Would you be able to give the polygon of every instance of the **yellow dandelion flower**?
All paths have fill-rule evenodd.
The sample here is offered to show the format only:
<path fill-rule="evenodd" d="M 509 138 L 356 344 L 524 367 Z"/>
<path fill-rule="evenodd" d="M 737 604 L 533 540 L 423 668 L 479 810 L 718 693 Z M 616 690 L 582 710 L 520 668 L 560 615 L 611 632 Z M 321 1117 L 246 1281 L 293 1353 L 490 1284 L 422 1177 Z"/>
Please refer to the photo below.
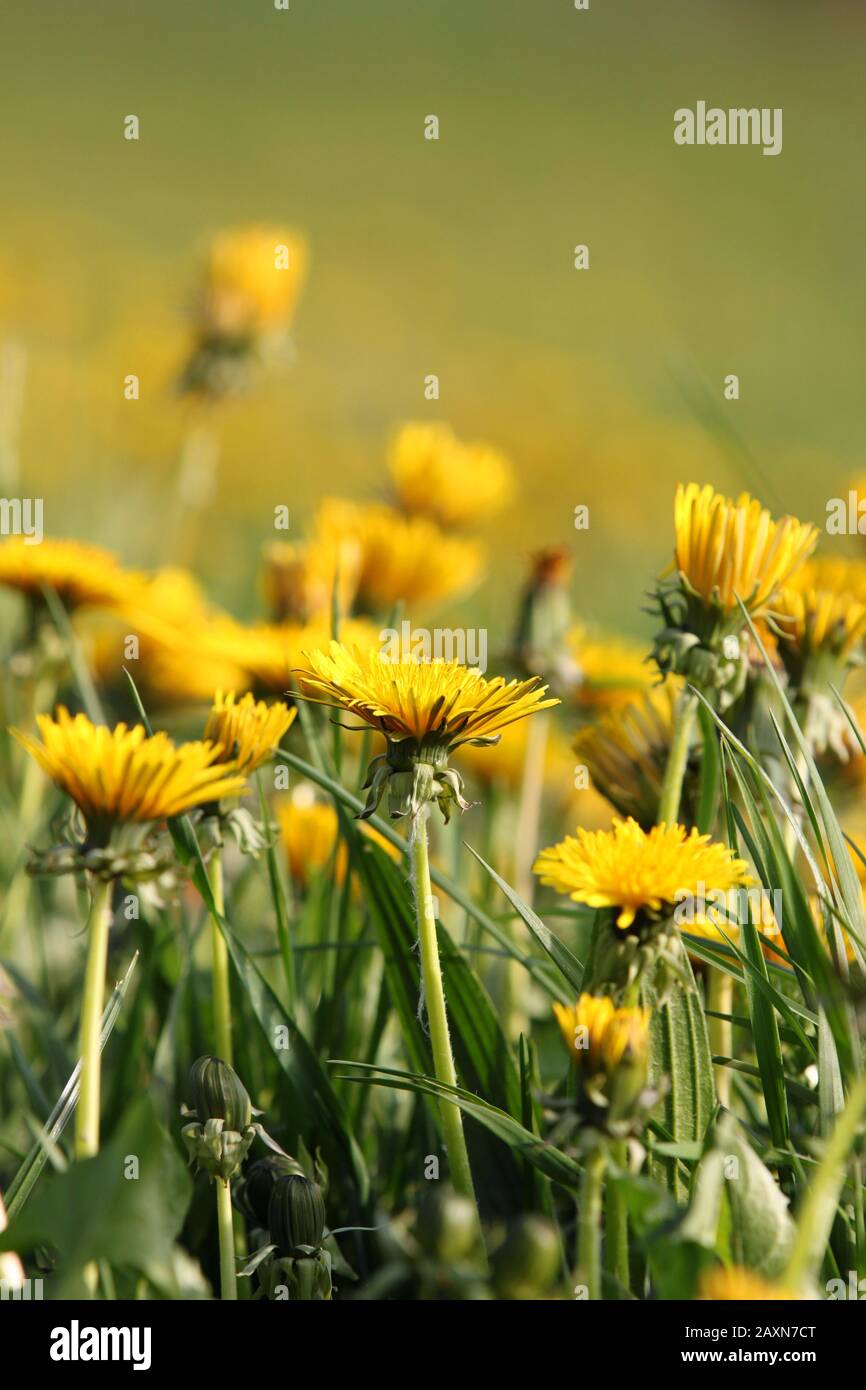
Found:
<path fill-rule="evenodd" d="M 43 587 L 54 590 L 68 610 L 85 606 L 114 607 L 125 599 L 137 577 L 123 570 L 112 553 L 100 547 L 82 544 L 71 540 L 43 540 L 38 544 L 28 544 L 24 537 L 10 537 L 0 545 L 0 584 L 17 590 L 32 600 L 41 601 Z"/>
<path fill-rule="evenodd" d="M 769 1282 L 748 1269 L 736 1266 L 729 1268 L 718 1266 L 702 1274 L 697 1298 L 706 1301 L 800 1301 L 797 1294 L 781 1285 Z"/>
<path fill-rule="evenodd" d="M 233 692 L 226 694 L 217 690 L 204 732 L 204 740 L 220 745 L 223 750 L 221 760 L 230 763 L 241 773 L 249 775 L 268 759 L 296 717 L 297 709 L 278 702 L 270 706 L 256 699 L 249 693 L 240 698 Z"/>
<path fill-rule="evenodd" d="M 861 643 L 866 629 L 866 562 L 820 555 L 804 564 L 773 602 L 773 613 L 783 638 L 783 655 L 793 652 L 801 663 L 818 653 L 826 652 L 837 657 L 849 658 Z"/>
<path fill-rule="evenodd" d="M 318 540 L 297 543 L 273 542 L 265 548 L 262 582 L 265 602 L 273 620 L 278 623 L 289 621 L 305 623 L 330 612 L 335 588 L 340 612 L 347 613 L 354 599 L 360 564 L 360 546 L 356 541 L 345 539 L 337 542 Z"/>
<path fill-rule="evenodd" d="M 647 1057 L 650 1014 L 649 1007 L 616 1007 L 608 996 L 594 996 L 584 993 L 573 1007 L 556 1002 L 552 1006 L 564 1040 L 575 1062 L 594 1071 L 611 1073 L 625 1060 L 641 1061 Z"/>
<path fill-rule="evenodd" d="M 158 637 L 169 631 L 186 628 L 211 617 L 214 611 L 196 577 L 188 570 L 179 566 L 165 566 L 141 580 L 138 585 L 130 587 L 123 606 L 123 612 L 140 630 Z"/>
<path fill-rule="evenodd" d="M 788 516 L 774 522 L 769 511 L 745 493 L 734 501 L 716 492 L 710 485 L 678 485 L 675 500 L 675 565 L 687 590 L 727 613 L 736 611 L 738 596 L 752 613 L 763 609 L 813 550 L 819 536 L 815 527 Z"/>
<path fill-rule="evenodd" d="M 244 779 L 236 773 L 233 765 L 222 762 L 223 749 L 217 744 L 195 741 L 178 747 L 161 731 L 150 737 L 141 725 L 129 728 L 121 722 L 114 729 L 94 725 L 83 713 L 72 716 L 60 705 L 54 717 L 36 716 L 42 743 L 15 728 L 11 732 L 61 790 L 75 802 L 85 818 L 91 837 L 103 844 L 114 825 L 161 820 L 222 797 L 240 795 L 245 789 Z"/>
<path fill-rule="evenodd" d="M 151 664 L 148 675 L 152 688 L 171 699 L 210 700 L 214 690 L 230 688 L 238 692 L 256 691 L 278 695 L 286 694 L 298 669 L 309 669 L 305 652 L 327 647 L 331 639 L 331 618 L 320 618 L 306 624 L 297 623 L 244 625 L 226 614 L 220 614 L 189 632 L 178 630 L 173 639 L 167 639 Z M 351 619 L 341 623 L 341 631 L 349 641 L 359 646 L 379 647 L 378 630 L 365 620 Z"/>
<path fill-rule="evenodd" d="M 277 813 L 281 836 L 293 881 L 306 888 L 314 875 L 333 863 L 335 880 L 339 884 L 344 883 L 348 860 L 348 848 L 342 841 L 335 853 L 339 832 L 338 816 L 333 804 L 316 800 L 313 788 L 308 783 L 301 783 L 295 789 L 291 797 L 279 801 Z M 364 825 L 361 832 L 378 845 L 394 860 L 400 860 L 399 851 L 372 827 Z"/>
<path fill-rule="evenodd" d="M 145 688 L 159 704 L 202 704 L 210 701 L 215 690 L 229 688 L 247 691 L 253 683 L 243 667 L 220 651 L 215 629 L 218 623 L 203 629 L 195 629 L 188 632 L 177 630 L 160 643 L 148 644 L 142 651 L 140 666 Z"/>
<path fill-rule="evenodd" d="M 284 694 L 298 671 L 310 671 L 310 653 L 327 650 L 332 639 L 330 618 L 321 618 L 306 624 L 255 624 L 245 628 L 237 623 L 224 633 L 226 655 L 243 667 L 253 688 Z M 341 632 L 345 640 L 361 650 L 377 649 L 379 645 L 378 631 L 367 621 L 351 619 L 341 623 Z"/>
<path fill-rule="evenodd" d="M 84 616 L 77 621 L 77 631 L 85 646 L 90 667 L 104 685 L 121 680 L 123 666 L 132 660 L 128 647 L 129 637 L 137 638 L 136 670 L 138 687 L 159 698 L 173 688 L 174 682 L 166 682 L 166 692 L 157 690 L 150 677 L 165 651 L 179 651 L 184 659 L 178 659 L 178 675 L 184 685 L 200 683 L 204 687 L 198 698 L 209 699 L 214 689 L 230 685 L 233 672 L 222 666 L 211 672 L 207 681 L 199 667 L 192 667 L 189 659 L 190 643 L 197 629 L 211 621 L 214 613 L 199 583 L 189 571 L 178 567 L 166 567 L 149 576 L 137 576 L 129 583 L 114 609 Z"/>
<path fill-rule="evenodd" d="M 200 313 L 202 328 L 208 335 L 223 339 L 243 339 L 283 329 L 291 322 L 306 276 L 307 248 L 303 239 L 285 227 L 252 225 L 227 229 L 216 235 L 208 248 Z"/>
<path fill-rule="evenodd" d="M 384 504 L 361 505 L 333 497 L 324 501 L 315 515 L 315 536 L 330 543 L 351 542 L 358 546 L 357 602 L 366 611 L 388 611 L 400 600 L 412 605 L 440 602 L 471 589 L 480 580 L 483 564 L 483 550 L 476 542 L 446 535 L 433 521 L 421 516 L 409 517 Z"/>
<path fill-rule="evenodd" d="M 509 725 L 537 711 L 560 703 L 555 698 L 545 698 L 547 688 L 537 679 L 507 682 L 501 677 L 486 679 L 476 670 L 454 661 L 392 661 L 377 650 L 353 648 L 332 641 L 327 650 L 307 652 L 310 674 L 301 674 L 301 686 L 308 699 L 348 711 L 389 737 L 444 740 L 451 749 L 473 740 L 490 738 Z"/>
<path fill-rule="evenodd" d="M 572 745 L 579 765 L 585 766 L 594 786 L 620 814 L 633 817 L 646 829 L 655 822 L 659 804 L 674 724 L 676 704 L 682 683 L 671 677 L 663 685 L 650 689 L 639 701 L 610 710 L 595 723 L 580 729 Z"/>
<path fill-rule="evenodd" d="M 315 801 L 311 790 L 305 783 L 297 792 L 309 792 L 309 795 L 295 795 L 278 803 L 277 814 L 281 836 L 293 881 L 306 887 L 314 875 L 332 862 L 338 835 L 338 817 L 333 804 Z M 334 867 L 336 881 L 341 884 L 345 877 L 347 858 L 347 847 L 343 844 L 338 851 Z"/>
<path fill-rule="evenodd" d="M 594 908 L 618 908 L 617 927 L 628 929 L 642 910 L 656 914 L 671 909 L 682 899 L 707 900 L 749 882 L 748 866 L 727 847 L 692 828 L 688 833 L 683 825 L 659 825 L 646 832 L 632 819 L 614 820 L 612 830 L 592 832 L 581 829 L 558 844 L 542 851 L 533 867 L 544 885 Z"/>
<path fill-rule="evenodd" d="M 511 503 L 515 494 L 514 472 L 505 457 L 489 445 L 461 443 L 446 424 L 406 424 L 396 435 L 390 450 L 389 465 L 397 496 L 402 508 L 410 514 L 428 516 L 447 529 L 489 519 Z"/>
<path fill-rule="evenodd" d="M 576 624 L 566 634 L 566 647 L 572 667 L 568 680 L 578 704 L 590 708 L 603 708 L 625 704 L 650 688 L 655 678 L 654 670 L 649 662 L 647 649 L 637 643 L 622 638 L 590 633 L 584 625 Z"/>
<path fill-rule="evenodd" d="M 300 682 L 304 698 L 347 711 L 386 736 L 386 752 L 372 761 L 368 781 L 370 791 L 363 815 L 371 815 L 390 779 L 390 815 L 416 814 L 422 805 L 435 799 L 447 820 L 452 800 L 465 810 L 460 774 L 447 766 L 449 753 L 465 743 L 496 741 L 506 726 L 560 702 L 547 696 L 539 678 L 507 682 L 498 677 L 489 680 L 458 662 L 391 661 L 382 651 L 354 648 L 333 641 L 327 651 L 307 652 L 309 675 L 301 673 Z"/>

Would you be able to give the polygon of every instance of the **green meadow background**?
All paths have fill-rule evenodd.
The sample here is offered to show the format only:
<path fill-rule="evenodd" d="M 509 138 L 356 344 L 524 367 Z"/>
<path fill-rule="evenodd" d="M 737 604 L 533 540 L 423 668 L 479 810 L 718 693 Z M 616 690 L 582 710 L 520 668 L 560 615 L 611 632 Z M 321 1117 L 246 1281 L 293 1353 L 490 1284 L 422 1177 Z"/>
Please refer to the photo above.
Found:
<path fill-rule="evenodd" d="M 134 564 L 163 561 L 187 408 L 170 385 L 184 355 L 197 249 L 223 224 L 272 218 L 302 229 L 311 244 L 311 274 L 295 325 L 296 364 L 220 410 L 220 489 L 202 530 L 196 563 L 218 596 L 241 612 L 254 596 L 254 558 L 278 503 L 289 504 L 296 533 L 324 492 L 381 493 L 386 439 L 399 421 L 436 416 L 507 451 L 521 475 L 521 501 L 485 530 L 495 555 L 480 610 L 508 613 L 529 553 L 546 542 L 574 545 L 576 607 L 586 614 L 639 632 L 639 596 L 670 555 L 671 491 L 680 478 L 757 491 L 768 504 L 823 521 L 825 503 L 865 467 L 864 440 L 865 6 L 852 0 L 593 0 L 583 13 L 569 0 L 293 0 L 285 13 L 266 0 L 4 0 L 0 9 L 0 137 L 4 190 L 0 237 L 0 350 L 26 352 L 27 375 L 17 454 L 21 473 L 2 482 L 6 494 L 44 496 L 47 532 L 106 541 Z M 704 98 L 710 105 L 784 108 L 784 151 L 775 159 L 754 148 L 681 149 L 673 145 L 673 110 Z M 571 519 L 577 503 L 590 506 L 590 530 L 576 535 Z M 141 375 L 142 400 L 124 401 L 123 376 Z M 424 402 L 423 376 L 440 375 L 441 401 Z M 740 375 L 741 401 L 723 401 L 723 377 Z M 424 117 L 435 112 L 442 126 L 438 143 L 423 139 Z M 123 116 L 140 116 L 140 142 L 122 139 Z M 591 270 L 573 270 L 573 246 L 590 245 Z"/>

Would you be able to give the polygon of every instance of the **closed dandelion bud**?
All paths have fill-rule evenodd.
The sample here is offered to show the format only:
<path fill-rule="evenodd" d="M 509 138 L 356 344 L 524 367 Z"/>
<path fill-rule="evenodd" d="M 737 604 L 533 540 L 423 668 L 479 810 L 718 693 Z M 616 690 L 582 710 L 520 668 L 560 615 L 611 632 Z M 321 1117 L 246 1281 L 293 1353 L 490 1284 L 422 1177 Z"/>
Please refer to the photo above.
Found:
<path fill-rule="evenodd" d="M 201 1124 L 213 1119 L 223 1120 L 225 1128 L 241 1132 L 248 1127 L 252 1120 L 252 1108 L 249 1095 L 234 1070 L 219 1058 L 212 1056 L 205 1056 L 198 1059 L 191 1068 L 188 1085 L 193 1111 Z"/>
<path fill-rule="evenodd" d="M 473 1204 L 470 1200 L 450 1191 L 431 1193 L 422 1204 L 415 1223 L 415 1235 L 425 1253 L 445 1264 L 459 1261 L 469 1256 L 477 1240 L 478 1230 L 477 1218 Z"/>
<path fill-rule="evenodd" d="M 201 1057 L 192 1066 L 189 1079 L 189 1092 L 193 1105 L 191 1122 L 183 1127 L 182 1137 L 190 1155 L 190 1162 L 227 1183 L 239 1170 L 255 1136 L 252 1120 L 252 1107 L 248 1093 L 232 1068 L 216 1057 Z"/>
<path fill-rule="evenodd" d="M 507 1299 L 531 1299 L 548 1291 L 554 1283 L 560 1270 L 561 1258 L 560 1242 L 556 1230 L 549 1221 L 538 1216 L 528 1215 L 514 1222 L 509 1229 L 504 1242 L 495 1253 L 492 1260 L 494 1284 L 498 1296 Z"/>
<path fill-rule="evenodd" d="M 548 678 L 559 676 L 566 660 L 566 636 L 571 623 L 568 583 L 571 565 L 567 552 L 560 548 L 548 548 L 533 555 L 530 576 L 523 594 L 515 638 L 515 654 L 526 670 L 539 671 Z"/>
<path fill-rule="evenodd" d="M 292 1175 L 303 1175 L 303 1170 L 298 1161 L 288 1156 L 274 1154 L 256 1161 L 250 1165 L 245 1175 L 239 1195 L 243 1205 L 256 1224 L 263 1229 L 267 1229 L 270 1199 L 276 1184 L 281 1177 Z"/>
<path fill-rule="evenodd" d="M 278 1178 L 273 1187 L 268 1208 L 268 1227 L 272 1242 L 277 1245 L 280 1256 L 284 1258 L 307 1254 L 321 1247 L 326 1217 L 324 1199 L 319 1185 L 297 1172 Z"/>

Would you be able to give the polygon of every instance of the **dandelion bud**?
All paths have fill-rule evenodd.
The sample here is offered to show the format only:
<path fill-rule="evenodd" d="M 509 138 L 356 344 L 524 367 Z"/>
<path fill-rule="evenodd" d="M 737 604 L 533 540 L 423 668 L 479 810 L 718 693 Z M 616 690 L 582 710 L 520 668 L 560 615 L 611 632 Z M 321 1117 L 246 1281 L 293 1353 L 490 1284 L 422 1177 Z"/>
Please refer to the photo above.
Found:
<path fill-rule="evenodd" d="M 494 1284 L 498 1296 L 507 1299 L 531 1299 L 548 1291 L 556 1279 L 560 1268 L 561 1254 L 559 1239 L 556 1230 L 548 1220 L 535 1215 L 527 1215 L 512 1224 L 504 1241 L 493 1257 Z"/>
<path fill-rule="evenodd" d="M 523 594 L 515 638 L 515 652 L 523 667 L 532 671 L 538 671 L 550 678 L 562 675 L 566 659 L 565 639 L 570 626 L 570 605 L 567 587 L 571 568 L 568 552 L 561 548 L 548 548 L 532 556 L 532 569 Z"/>
<path fill-rule="evenodd" d="M 422 1204 L 415 1223 L 415 1234 L 424 1252 L 446 1265 L 465 1258 L 470 1254 L 477 1239 L 478 1229 L 477 1219 L 473 1203 L 468 1199 L 449 1191 L 439 1193 L 431 1193 Z"/>
<path fill-rule="evenodd" d="M 222 1120 L 228 1130 L 242 1131 L 252 1123 L 252 1108 L 249 1095 L 234 1070 L 219 1058 L 212 1056 L 205 1056 L 198 1059 L 191 1068 L 189 1079 L 189 1091 L 193 1109 L 199 1122 L 203 1124 L 212 1119 Z"/>
<path fill-rule="evenodd" d="M 260 1228 L 266 1229 L 268 1225 L 268 1215 L 270 1199 L 275 1186 L 281 1177 L 294 1174 L 303 1176 L 303 1169 L 297 1160 L 287 1155 L 272 1154 L 256 1161 L 249 1166 L 239 1190 L 238 1195 L 241 1205 Z"/>
<path fill-rule="evenodd" d="M 189 1082 L 190 1096 L 193 1102 L 192 1121 L 183 1127 L 182 1136 L 190 1155 L 190 1162 L 227 1183 L 239 1170 L 255 1135 L 252 1119 L 252 1107 L 248 1093 L 232 1068 L 216 1057 L 201 1057 L 191 1067 Z"/>
<path fill-rule="evenodd" d="M 325 1205 L 321 1190 L 317 1184 L 300 1173 L 292 1173 L 281 1177 L 274 1183 L 269 1202 L 267 1222 L 272 1241 L 277 1245 L 281 1258 L 292 1258 L 317 1250 L 321 1245 L 325 1224 Z"/>

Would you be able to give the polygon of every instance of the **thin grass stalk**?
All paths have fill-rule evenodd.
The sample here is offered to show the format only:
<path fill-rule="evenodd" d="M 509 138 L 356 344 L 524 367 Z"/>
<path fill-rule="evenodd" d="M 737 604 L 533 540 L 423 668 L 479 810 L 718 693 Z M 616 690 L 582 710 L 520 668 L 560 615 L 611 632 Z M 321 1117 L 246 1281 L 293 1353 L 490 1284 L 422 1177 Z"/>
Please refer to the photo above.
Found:
<path fill-rule="evenodd" d="M 274 909 L 279 947 L 287 991 L 287 1002 L 290 1010 L 295 1011 L 296 977 L 294 957 L 294 948 L 289 918 L 291 907 L 289 900 L 289 887 L 278 863 L 275 845 L 276 831 L 270 815 L 260 773 L 256 772 L 261 818 L 267 842 L 266 856 L 270 891 Z"/>
<path fill-rule="evenodd" d="M 229 1065 L 233 1065 L 232 1026 L 231 1011 L 229 957 L 227 947 L 216 917 L 210 915 L 213 996 L 214 1032 L 216 1055 Z M 217 846 L 213 852 L 208 869 L 208 878 L 215 905 L 220 916 L 224 915 L 224 882 L 221 849 Z"/>
<path fill-rule="evenodd" d="M 427 825 L 429 810 L 425 805 L 414 815 L 410 843 L 414 890 L 420 946 L 424 997 L 429 1023 L 435 1077 L 441 1083 L 451 1086 L 458 1085 L 450 1040 L 436 926 L 436 922 L 430 876 Z M 459 1106 L 441 1100 L 439 1110 L 454 1189 L 478 1206 L 463 1128 L 462 1114 Z"/>
<path fill-rule="evenodd" d="M 88 951 L 80 1021 L 79 1052 L 81 1059 L 80 1088 L 76 1118 L 74 1152 L 78 1160 L 95 1156 L 99 1151 L 101 1046 L 102 1019 L 108 950 L 108 939 L 111 922 L 111 881 L 93 879 L 91 886 L 91 901 L 86 927 Z"/>
<path fill-rule="evenodd" d="M 730 1017 L 721 1018 L 713 1015 L 720 1014 L 732 1015 L 733 1011 L 733 977 L 729 974 L 709 965 L 707 984 L 707 1019 L 711 1051 L 714 1056 L 732 1057 L 733 1035 Z M 730 1103 L 731 1071 L 726 1065 L 716 1064 L 714 1070 L 717 1096 L 720 1103 L 727 1108 Z"/>
<path fill-rule="evenodd" d="M 601 1254 L 603 1195 L 606 1164 L 606 1153 L 600 1147 L 587 1157 L 582 1180 L 578 1232 L 578 1255 L 579 1277 L 586 1287 L 588 1300 L 597 1301 L 602 1297 Z"/>

